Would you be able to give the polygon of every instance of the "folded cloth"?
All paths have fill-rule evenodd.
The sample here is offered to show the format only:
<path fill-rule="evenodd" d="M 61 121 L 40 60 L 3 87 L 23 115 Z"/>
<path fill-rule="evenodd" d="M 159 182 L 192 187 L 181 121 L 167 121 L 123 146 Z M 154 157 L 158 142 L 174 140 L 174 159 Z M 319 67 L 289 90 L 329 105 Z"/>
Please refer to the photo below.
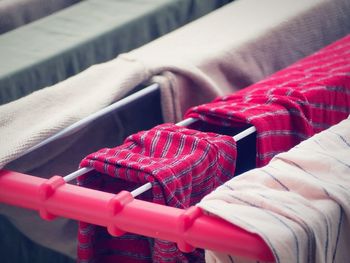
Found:
<path fill-rule="evenodd" d="M 203 199 L 198 205 L 209 213 L 216 215 L 250 232 L 255 233 L 261 236 L 274 254 L 276 262 L 347 262 L 350 256 L 349 246 L 350 242 L 350 191 L 350 120 L 349 118 L 336 125 L 304 141 L 287 152 L 275 156 L 268 165 L 262 168 L 256 168 L 230 180 Z M 208 252 L 206 256 L 207 262 L 241 262 L 244 260 L 222 253 Z"/>
<path fill-rule="evenodd" d="M 191 108 L 185 117 L 192 117 L 223 126 L 230 126 L 234 127 L 251 124 L 257 128 L 257 156 L 256 161 L 258 166 L 262 166 L 268 163 L 274 155 L 286 151 L 303 140 L 345 119 L 350 113 L 350 34 L 342 39 L 306 58 L 258 83 L 231 95 L 219 98 L 210 103 Z"/>
<path fill-rule="evenodd" d="M 0 167 L 17 158 L 27 149 L 68 126 L 119 99 L 132 90 L 136 85 L 149 81 L 160 83 L 162 93 L 161 104 L 165 122 L 174 122 L 180 120 L 188 107 L 203 103 L 253 83 L 343 36 L 349 32 L 350 24 L 349 10 L 350 4 L 349 0 L 316 0 L 312 1 L 294 0 L 281 1 L 277 0 L 246 0 L 234 2 L 172 33 L 134 51 L 120 56 L 109 62 L 94 66 L 72 78 L 51 87 L 39 91 L 19 100 L 0 107 Z M 54 156 L 54 154 L 46 153 L 45 157 Z"/>
<path fill-rule="evenodd" d="M 130 183 L 135 186 L 148 182 L 152 182 L 152 195 L 148 200 L 160 204 L 184 209 L 199 202 L 204 196 L 220 185 L 233 177 L 235 168 L 236 152 L 235 142 L 232 137 L 210 133 L 206 133 L 177 126 L 173 124 L 162 124 L 148 131 L 143 131 L 128 137 L 122 145 L 112 149 L 106 148 L 87 156 L 81 163 L 81 167 L 92 167 L 97 171 L 101 173 L 93 176 L 86 175 L 79 178 L 79 184 L 101 190 L 115 192 L 125 189 L 130 189 Z M 180 252 L 175 243 L 156 239 L 153 247 L 146 238 L 133 235 L 124 236 L 120 238 L 113 237 L 107 234 L 106 229 L 81 222 L 79 230 L 78 261 L 83 262 L 141 262 L 145 261 L 162 262 L 203 262 L 203 255 L 200 250 L 186 254 Z M 152 250 L 153 257 L 150 257 L 150 249 Z"/>

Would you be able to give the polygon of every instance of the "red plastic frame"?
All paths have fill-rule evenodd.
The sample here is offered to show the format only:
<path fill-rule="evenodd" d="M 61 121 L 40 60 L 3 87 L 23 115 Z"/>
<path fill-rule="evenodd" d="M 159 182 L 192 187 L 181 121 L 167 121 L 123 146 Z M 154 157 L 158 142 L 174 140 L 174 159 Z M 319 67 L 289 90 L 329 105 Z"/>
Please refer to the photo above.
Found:
<path fill-rule="evenodd" d="M 65 183 L 62 177 L 56 176 L 49 179 L 40 178 L 12 171 L 0 170 L 0 202 L 38 211 L 42 219 L 51 220 L 59 216 L 107 227 L 110 234 L 119 235 L 128 232 L 176 242 L 180 250 L 187 253 L 197 247 L 263 261 L 274 261 L 274 257 L 269 248 L 259 236 L 248 232 L 221 219 L 203 214 L 202 210 L 196 206 L 185 210 L 169 207 L 135 199 L 126 191 L 114 194 L 93 190 Z"/>

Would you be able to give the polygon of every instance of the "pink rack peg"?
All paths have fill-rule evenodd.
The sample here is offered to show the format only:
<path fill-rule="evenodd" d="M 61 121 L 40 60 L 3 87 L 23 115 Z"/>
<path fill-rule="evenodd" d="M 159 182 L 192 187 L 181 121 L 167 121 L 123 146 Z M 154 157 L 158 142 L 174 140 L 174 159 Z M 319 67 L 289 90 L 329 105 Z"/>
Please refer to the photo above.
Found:
<path fill-rule="evenodd" d="M 39 213 L 42 218 L 46 220 L 52 220 L 56 217 L 52 214 L 51 214 L 46 210 L 45 205 L 45 201 L 51 197 L 54 193 L 57 188 L 65 184 L 65 182 L 62 177 L 58 176 L 53 176 L 48 180 L 44 182 L 40 185 L 38 190 L 39 192 L 39 197 L 43 204 L 42 205 L 39 211 Z"/>
<path fill-rule="evenodd" d="M 111 235 L 121 235 L 125 232 L 129 232 L 142 235 L 176 242 L 182 251 L 188 252 L 195 248 L 203 248 L 257 260 L 266 261 L 275 261 L 272 252 L 263 240 L 257 235 L 250 233 L 219 218 L 205 215 L 200 208 L 194 207 L 184 210 L 135 199 L 130 192 L 123 191 L 118 194 L 113 194 L 68 184 L 59 176 L 55 176 L 50 179 L 44 179 L 12 171 L 0 170 L 0 202 L 38 211 L 43 218 L 50 219 L 59 216 L 107 227 Z"/>

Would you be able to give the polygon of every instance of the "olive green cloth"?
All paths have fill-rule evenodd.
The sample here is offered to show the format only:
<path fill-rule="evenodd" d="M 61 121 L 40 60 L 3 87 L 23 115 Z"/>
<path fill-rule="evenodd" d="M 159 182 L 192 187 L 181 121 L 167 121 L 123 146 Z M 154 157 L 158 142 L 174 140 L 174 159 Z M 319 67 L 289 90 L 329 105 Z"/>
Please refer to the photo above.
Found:
<path fill-rule="evenodd" d="M 57 11 L 67 7 L 71 5 L 81 1 L 82 0 L 0 0 L 0 34 L 4 33 L 36 20 L 43 17 L 47 16 Z"/>
<path fill-rule="evenodd" d="M 39 262 L 62 263 L 74 263 L 75 261 L 71 258 L 67 256 L 51 250 L 35 243 L 18 231 L 11 223 L 11 222 L 4 217 L 0 215 L 0 259 L 2 263 L 30 263 Z"/>
<path fill-rule="evenodd" d="M 116 57 L 120 53 L 129 51 L 173 30 L 233 0 L 85 0 L 54 14 L 4 34 L 0 36 L 0 105 L 17 99 L 43 87 L 50 86 L 82 71 L 91 65 L 109 60 Z"/>

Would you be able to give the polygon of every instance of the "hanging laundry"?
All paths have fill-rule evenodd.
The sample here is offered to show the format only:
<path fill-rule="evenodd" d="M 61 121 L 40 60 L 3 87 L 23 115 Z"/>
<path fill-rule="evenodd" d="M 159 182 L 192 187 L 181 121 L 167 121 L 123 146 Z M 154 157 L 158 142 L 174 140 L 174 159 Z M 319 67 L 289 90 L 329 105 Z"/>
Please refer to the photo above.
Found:
<path fill-rule="evenodd" d="M 189 107 L 210 101 L 218 96 L 225 95 L 254 83 L 349 33 L 350 25 L 350 2 L 346 0 L 315 0 L 311 1 L 297 0 L 244 0 L 231 3 L 206 16 L 148 44 L 102 64 L 95 65 L 73 77 L 13 102 L 0 107 L 0 168 L 19 157 L 23 152 L 72 124 L 120 99 L 133 90 L 136 86 L 150 81 L 158 83 L 161 88 L 162 115 L 166 123 L 180 121 L 184 113 Z M 0 99 L 28 90 L 32 79 L 39 74 L 45 82 L 49 75 L 40 60 L 46 61 L 40 49 L 36 48 L 29 54 L 25 53 L 24 61 L 33 65 L 41 65 L 27 70 L 28 64 L 21 65 L 20 60 L 13 54 L 22 48 L 22 41 L 14 41 L 10 38 L 3 43 L 0 65 Z M 62 146 L 46 152 L 43 158 L 55 160 L 57 154 L 67 150 Z M 59 37 L 71 38 L 70 31 L 62 27 L 64 34 Z M 85 48 L 106 52 L 97 44 Z M 216 2 L 215 1 L 191 1 L 193 8 L 203 2 Z M 142 1 L 142 5 L 155 6 L 155 1 Z M 132 1 L 127 1 L 121 5 L 141 5 Z M 115 6 L 119 1 L 105 1 L 105 2 Z M 62 44 L 53 43 L 61 52 Z M 90 11 L 89 3 L 83 0 L 81 5 L 86 5 Z M 82 61 L 86 62 L 86 53 L 82 52 Z M 8 60 L 16 64 L 9 67 Z M 101 23 L 111 26 L 108 20 Z M 55 53 L 54 57 L 65 58 Z M 161 2 L 178 2 L 169 0 Z M 17 62 L 22 66 L 16 68 Z M 32 163 L 40 162 L 33 159 Z M 43 34 L 42 39 L 47 40 Z M 26 33 L 31 36 L 31 31 Z"/>
<path fill-rule="evenodd" d="M 274 155 L 288 150 L 303 140 L 345 119 L 350 114 L 350 35 L 331 45 L 260 82 L 231 95 L 219 98 L 210 103 L 192 108 L 187 112 L 186 117 L 191 117 L 222 126 L 241 127 L 249 124 L 255 126 L 257 130 L 257 165 L 262 166 L 268 163 Z"/>
<path fill-rule="evenodd" d="M 86 175 L 79 178 L 80 185 L 111 192 L 117 192 L 124 189 L 129 190 L 131 185 L 137 186 L 148 182 L 152 183 L 152 193 L 145 199 L 160 204 L 184 209 L 199 202 L 203 197 L 220 185 L 233 177 L 235 168 L 236 152 L 236 146 L 232 137 L 210 133 L 206 133 L 177 126 L 173 124 L 162 124 L 148 131 L 143 131 L 129 137 L 125 140 L 124 144 L 115 148 L 106 148 L 87 156 L 81 163 L 81 167 L 92 167 L 100 173 L 93 175 Z M 78 258 L 80 262 L 200 262 L 204 260 L 202 251 L 197 249 L 192 253 L 183 253 L 179 251 L 175 243 L 156 239 L 153 246 L 152 241 L 144 237 L 129 234 L 120 238 L 110 236 L 105 228 L 81 223 L 79 230 Z"/>
<path fill-rule="evenodd" d="M 316 262 L 320 263 L 333 262 L 348 262 L 350 255 L 349 247 L 350 243 L 350 179 L 350 118 L 304 141 L 287 152 L 275 156 L 267 166 L 249 171 L 232 179 L 207 196 L 200 202 L 199 206 L 208 212 L 218 216 L 250 232 L 255 233 L 262 237 L 271 249 L 275 257 L 275 262 Z M 209 251 L 206 255 L 207 262 L 243 262 L 233 256 Z"/>

